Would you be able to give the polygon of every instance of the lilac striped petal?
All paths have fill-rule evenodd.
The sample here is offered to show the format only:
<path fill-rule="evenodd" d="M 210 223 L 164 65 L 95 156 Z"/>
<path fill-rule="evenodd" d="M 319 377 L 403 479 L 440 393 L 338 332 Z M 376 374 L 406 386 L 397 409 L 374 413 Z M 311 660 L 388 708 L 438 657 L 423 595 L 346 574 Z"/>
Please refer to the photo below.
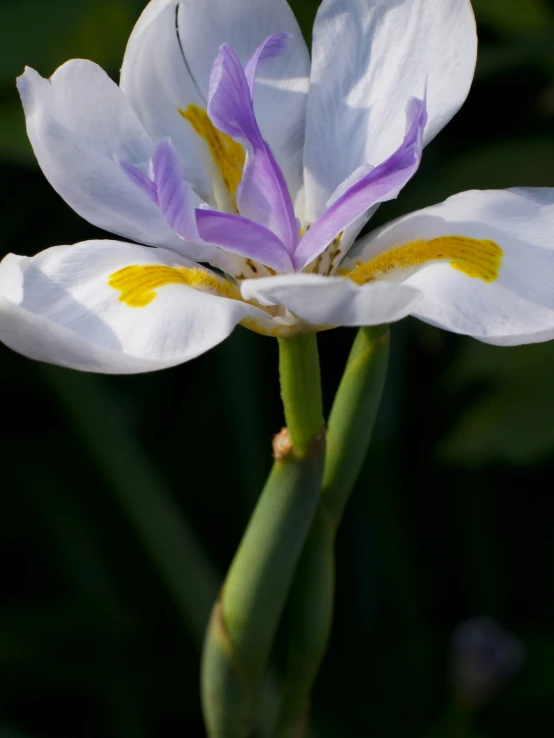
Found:
<path fill-rule="evenodd" d="M 423 133 L 427 119 L 426 105 L 424 101 L 412 97 L 407 106 L 407 131 L 403 142 L 399 149 L 384 162 L 370 171 L 338 198 L 310 228 L 295 251 L 293 259 L 296 271 L 300 271 L 328 247 L 334 238 L 349 225 L 376 204 L 395 198 L 403 187 L 415 173 L 420 163 L 423 144 Z M 363 173 L 362 167 L 359 171 Z"/>
<path fill-rule="evenodd" d="M 293 206 L 284 177 L 268 145 L 263 139 L 256 120 L 248 81 L 238 58 L 229 44 L 223 44 L 213 65 L 209 90 L 208 113 L 214 125 L 228 135 L 242 143 L 247 148 L 247 158 L 242 180 L 237 191 L 237 204 L 239 211 L 244 217 L 261 224 L 279 236 L 289 254 L 293 253 L 298 243 L 299 237 Z M 265 41 L 267 48 L 275 50 L 282 41 L 276 43 Z M 263 49 L 259 50 L 259 61 L 264 55 Z"/>
<path fill-rule="evenodd" d="M 329 198 L 326 204 L 326 210 L 337 201 L 352 187 L 359 182 L 374 170 L 376 168 L 369 163 L 365 163 L 360 166 L 336 188 Z"/>
<path fill-rule="evenodd" d="M 169 140 L 163 140 L 156 147 L 152 161 L 152 169 L 160 208 L 166 221 L 175 232 L 185 240 L 197 243 L 201 240 L 196 225 L 195 208 L 201 203 L 184 179 L 181 164 L 176 152 Z"/>
<path fill-rule="evenodd" d="M 279 272 L 288 272 L 293 271 L 292 262 L 283 244 L 277 236 L 262 225 L 238 215 L 224 213 L 207 209 L 196 209 L 196 216 L 197 224 L 200 235 L 204 241 L 217 245 L 232 253 L 257 261 Z"/>
<path fill-rule="evenodd" d="M 159 205 L 159 203 L 156 184 L 146 175 L 135 166 L 125 161 L 121 160 L 118 162 L 120 167 L 127 176 L 132 181 L 149 196 L 152 201 L 157 205 Z"/>
<path fill-rule="evenodd" d="M 245 74 L 252 100 L 254 97 L 254 87 L 257 68 L 260 63 L 268 59 L 275 58 L 283 54 L 288 49 L 288 40 L 294 37 L 290 34 L 286 33 L 270 35 L 256 50 L 247 63 L 245 69 Z"/>

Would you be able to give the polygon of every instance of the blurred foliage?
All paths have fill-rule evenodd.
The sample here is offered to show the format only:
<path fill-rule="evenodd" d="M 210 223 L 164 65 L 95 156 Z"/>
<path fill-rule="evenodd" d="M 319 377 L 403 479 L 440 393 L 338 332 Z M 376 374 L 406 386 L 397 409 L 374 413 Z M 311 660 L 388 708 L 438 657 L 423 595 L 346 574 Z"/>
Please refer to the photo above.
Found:
<path fill-rule="evenodd" d="M 480 465 L 498 461 L 515 464 L 528 464 L 548 459 L 554 448 L 554 423 L 550 411 L 554 406 L 554 344 L 551 342 L 534 346 L 519 347 L 509 352 L 499 351 L 474 342 L 465 345 L 451 367 L 447 379 L 452 389 L 462 391 L 472 386 L 479 387 L 479 396 L 461 415 L 441 447 L 448 461 Z"/>
<path fill-rule="evenodd" d="M 549 0 L 527 0 L 523 3 L 519 0 L 505 0 L 498 2 L 487 0 L 473 0 L 473 6 L 479 23 L 490 28 L 501 37 L 513 37 L 529 35 L 543 30 L 554 24 L 554 13 Z"/>
<path fill-rule="evenodd" d="M 190 364 L 159 374 L 135 377 L 90 377 L 34 364 L 0 346 L 3 466 L 0 502 L 0 738 L 131 738 L 203 736 L 198 693 L 199 646 L 207 610 L 242 533 L 270 463 L 270 438 L 283 424 L 278 393 L 275 342 L 240 330 L 228 342 Z M 554 733 L 554 614 L 553 583 L 554 351 L 552 344 L 501 349 L 443 333 L 412 320 L 394 327 L 391 369 L 375 441 L 339 536 L 337 610 L 332 645 L 314 696 L 314 735 L 323 738 L 405 738 L 459 735 L 460 726 L 452 723 L 446 668 L 449 633 L 460 619 L 479 614 L 493 615 L 524 640 L 529 656 L 524 670 L 478 717 L 464 738 L 550 738 Z M 554 2 L 550 0 L 473 0 L 482 41 L 476 81 L 464 108 L 426 151 L 421 171 L 398 200 L 381 208 L 374 224 L 471 187 L 554 186 Z M 0 8 L 0 161 L 5 189 L 1 202 L 0 252 L 32 253 L 55 243 L 73 243 L 99 234 L 59 200 L 39 171 L 26 138 L 13 78 L 29 63 L 46 76 L 69 57 L 92 58 L 117 78 L 125 41 L 143 4 L 140 0 L 96 0 L 90 3 L 2 0 Z M 326 409 L 340 378 L 353 333 L 342 329 L 320 335 Z M 293 4 L 308 38 L 318 0 L 297 0 Z M 282 648 L 276 647 L 275 669 L 280 672 Z"/>

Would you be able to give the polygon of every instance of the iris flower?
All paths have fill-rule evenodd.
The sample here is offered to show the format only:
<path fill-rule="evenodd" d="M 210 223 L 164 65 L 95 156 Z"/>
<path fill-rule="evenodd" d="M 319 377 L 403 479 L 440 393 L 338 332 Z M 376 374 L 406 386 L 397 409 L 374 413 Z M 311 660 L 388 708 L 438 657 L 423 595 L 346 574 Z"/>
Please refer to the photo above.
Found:
<path fill-rule="evenodd" d="M 119 87 L 92 61 L 69 60 L 48 81 L 29 68 L 18 81 L 30 139 L 41 168 L 55 189 L 75 211 L 94 225 L 127 240 L 99 240 L 48 249 L 32 258 L 8 254 L 0 265 L 0 339 L 15 350 L 36 359 L 93 372 L 133 373 L 173 366 L 197 356 L 224 340 L 239 323 L 259 333 L 281 337 L 336 327 L 385 324 L 412 315 L 449 330 L 504 345 L 546 340 L 554 336 L 554 189 L 465 192 L 393 222 L 354 243 L 379 204 L 396 197 L 417 170 L 424 147 L 455 114 L 467 97 L 476 64 L 476 25 L 469 0 L 323 0 L 315 21 L 311 58 L 292 11 L 285 0 L 151 0 L 128 40 Z"/>

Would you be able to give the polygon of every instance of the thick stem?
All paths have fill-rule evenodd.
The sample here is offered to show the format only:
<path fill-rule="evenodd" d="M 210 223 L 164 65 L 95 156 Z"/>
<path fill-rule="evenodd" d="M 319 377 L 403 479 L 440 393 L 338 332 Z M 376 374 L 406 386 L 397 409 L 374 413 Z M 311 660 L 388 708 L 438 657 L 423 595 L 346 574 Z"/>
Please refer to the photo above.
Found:
<path fill-rule="evenodd" d="M 336 532 L 349 497 L 360 472 L 369 446 L 387 372 L 390 339 L 387 327 L 361 328 L 352 349 L 329 419 L 327 452 L 321 500 L 296 575 L 291 595 L 292 624 L 291 643 L 285 691 L 277 733 L 278 738 L 301 738 L 307 726 L 312 688 L 328 645 L 333 618 L 334 594 L 334 545 Z"/>
<path fill-rule="evenodd" d="M 205 641 L 202 669 L 202 701 L 209 738 L 244 738 L 250 735 L 254 724 L 259 693 L 269 654 L 300 555 L 312 523 L 321 486 L 325 450 L 319 368 L 315 336 L 279 340 L 281 381 L 285 415 L 290 428 L 277 436 L 274 443 L 275 463 L 230 569 L 218 601 L 214 608 Z"/>
<path fill-rule="evenodd" d="M 331 633 L 333 610 L 335 578 L 334 543 L 334 526 L 320 503 L 295 576 L 290 598 L 292 628 L 290 637 L 286 681 L 277 732 L 278 738 L 299 738 L 304 735 L 308 724 L 311 690 L 324 656 Z"/>
<path fill-rule="evenodd" d="M 323 414 L 319 360 L 316 334 L 312 333 L 289 338 L 279 338 L 279 365 L 281 388 L 286 423 L 292 444 L 299 452 L 315 440 L 323 429 Z"/>

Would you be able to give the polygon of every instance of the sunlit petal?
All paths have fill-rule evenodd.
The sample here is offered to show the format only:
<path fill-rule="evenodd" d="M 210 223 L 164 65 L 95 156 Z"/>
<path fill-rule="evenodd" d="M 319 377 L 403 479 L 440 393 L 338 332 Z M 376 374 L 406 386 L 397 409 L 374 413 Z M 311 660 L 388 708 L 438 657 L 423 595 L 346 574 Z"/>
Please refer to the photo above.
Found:
<path fill-rule="evenodd" d="M 0 340 L 13 349 L 35 359 L 86 371 L 118 374 L 150 371 L 176 365 L 193 358 L 225 339 L 242 319 L 266 314 L 240 300 L 219 295 L 231 294 L 226 282 L 171 252 L 113 241 L 93 241 L 72 246 L 60 246 L 49 249 L 30 259 L 9 254 L 0 264 Z M 116 278 L 126 269 L 135 270 L 139 278 L 131 282 Z M 144 277 L 139 271 L 151 267 Z M 203 289 L 213 284 L 217 289 Z"/>
<path fill-rule="evenodd" d="M 381 273 L 377 278 L 399 280 L 422 291 L 423 299 L 414 314 L 427 322 L 492 343 L 506 345 L 543 341 L 554 337 L 554 188 L 494 191 L 471 191 L 458 194 L 439 204 L 411 214 L 391 223 L 364 239 L 356 252 L 343 266 L 347 269 L 381 258 Z M 402 265 L 394 255 L 393 249 L 401 250 L 403 244 L 412 244 L 412 252 Z M 397 268 L 387 273 L 382 271 L 383 255 L 392 254 L 387 263 L 392 267 L 397 259 Z M 429 260 L 418 263 L 415 254 L 418 248 L 428 252 Z M 433 251 L 433 243 L 441 245 L 440 251 Z"/>

